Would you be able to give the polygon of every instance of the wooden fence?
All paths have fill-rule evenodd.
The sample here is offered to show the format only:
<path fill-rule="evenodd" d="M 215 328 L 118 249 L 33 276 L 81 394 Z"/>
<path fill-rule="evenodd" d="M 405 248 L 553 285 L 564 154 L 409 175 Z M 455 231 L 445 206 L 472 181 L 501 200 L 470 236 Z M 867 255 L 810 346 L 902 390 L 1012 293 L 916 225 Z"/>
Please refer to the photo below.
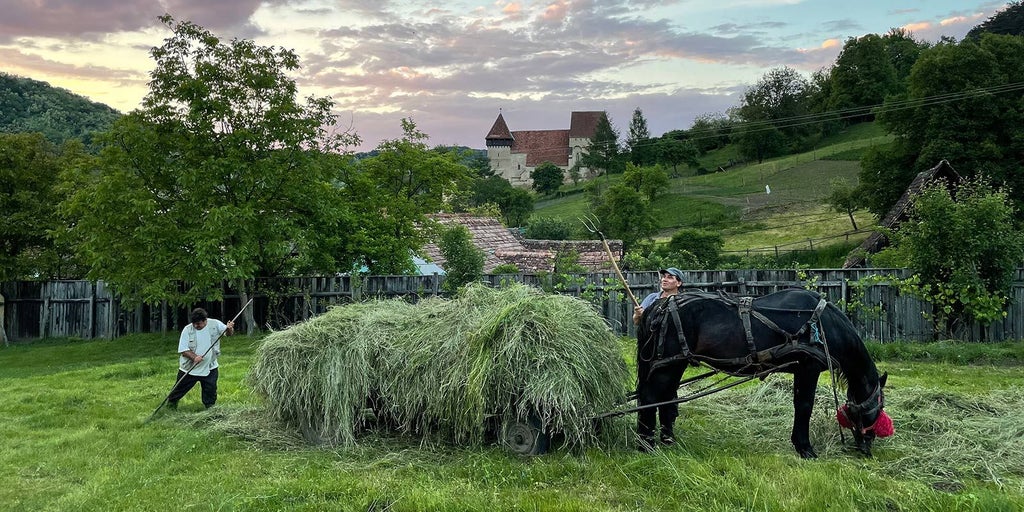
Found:
<path fill-rule="evenodd" d="M 20 282 L 0 283 L 4 327 L 8 340 L 17 341 L 50 337 L 113 338 L 131 333 L 176 332 L 188 322 L 188 313 L 192 307 L 204 307 L 213 318 L 230 319 L 241 305 L 238 293 L 225 283 L 222 293 L 224 300 L 203 302 L 176 308 L 167 304 L 126 304 L 103 282 L 76 281 Z M 886 342 L 897 340 L 932 340 L 934 335 L 931 323 L 923 314 L 931 308 L 882 281 L 868 286 L 855 286 L 864 277 L 889 274 L 905 275 L 903 270 L 867 269 L 824 269 L 820 270 L 734 270 L 684 272 L 688 288 L 760 296 L 786 288 L 808 286 L 826 295 L 846 311 L 866 339 Z M 402 298 L 413 301 L 425 296 L 444 295 L 440 288 L 445 276 L 301 277 L 257 280 L 252 288 L 254 321 L 261 330 L 269 327 L 277 329 L 322 313 L 333 305 L 373 298 Z M 499 286 L 502 281 L 515 281 L 580 297 L 592 303 L 616 333 L 633 336 L 632 306 L 614 273 L 591 273 L 555 281 L 555 276 L 526 274 L 485 276 L 486 283 Z M 1011 292 L 1011 303 L 1003 320 L 987 327 L 969 326 L 962 336 L 965 340 L 1014 340 L 1024 338 L 1024 268 L 1017 270 Z M 659 288 L 657 272 L 631 272 L 624 275 L 638 300 Z M 238 329 L 248 329 L 240 317 Z M 852 307 L 854 301 L 868 307 Z"/>

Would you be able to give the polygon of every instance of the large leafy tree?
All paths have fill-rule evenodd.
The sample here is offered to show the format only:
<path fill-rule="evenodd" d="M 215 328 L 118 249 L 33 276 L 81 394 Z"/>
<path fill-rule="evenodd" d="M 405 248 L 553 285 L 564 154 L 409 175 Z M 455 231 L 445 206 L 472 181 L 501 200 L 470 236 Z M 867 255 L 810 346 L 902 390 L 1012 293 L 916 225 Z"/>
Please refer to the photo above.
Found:
<path fill-rule="evenodd" d="M 534 202 L 533 196 L 526 190 L 514 187 L 505 179 L 498 176 L 492 176 L 476 180 L 472 186 L 472 194 L 469 199 L 470 206 L 480 207 L 490 204 L 496 205 L 501 213 L 505 226 L 521 226 L 526 223 L 533 210 Z"/>
<path fill-rule="evenodd" d="M 912 68 L 906 93 L 890 97 L 878 119 L 896 137 L 892 145 L 870 154 L 862 163 L 861 188 L 872 212 L 882 214 L 892 206 L 915 175 L 946 158 L 959 173 L 969 176 L 983 174 L 990 177 L 996 185 L 1005 187 L 1019 210 L 1024 201 L 1024 100 L 1016 86 L 1024 81 L 1024 37 L 985 34 L 980 41 L 944 42 L 925 50 Z"/>
<path fill-rule="evenodd" d="M 532 171 L 530 176 L 533 181 L 533 187 L 539 194 L 550 194 L 555 192 L 562 186 L 564 179 L 564 173 L 558 166 L 550 162 L 543 162 Z"/>
<path fill-rule="evenodd" d="M 800 147 L 806 135 L 816 129 L 810 125 L 799 120 L 810 112 L 812 91 L 811 83 L 794 69 L 787 67 L 771 69 L 754 85 L 745 92 L 735 113 L 742 124 L 733 134 L 733 140 L 738 143 L 741 152 L 747 157 L 760 161 Z"/>
<path fill-rule="evenodd" d="M 632 187 L 646 197 L 649 201 L 653 202 L 657 196 L 667 192 L 667 188 L 670 182 L 668 174 L 660 165 L 644 166 L 637 166 L 631 163 L 627 163 L 622 182 Z"/>
<path fill-rule="evenodd" d="M 656 229 L 656 225 L 652 215 L 650 203 L 637 191 L 627 185 L 617 184 L 607 188 L 593 207 L 594 214 L 599 218 L 602 230 L 606 236 L 623 240 L 623 250 L 628 251 L 641 241 L 653 235 Z"/>
<path fill-rule="evenodd" d="M 60 196 L 57 185 L 60 169 L 65 159 L 59 150 L 40 133 L 26 133 L 16 134 L 0 133 L 0 217 L 4 218 L 0 225 L 0 280 L 78 277 L 73 270 L 60 265 L 63 259 L 56 247 L 53 232 L 60 227 L 55 208 Z"/>
<path fill-rule="evenodd" d="M 427 222 L 425 214 L 449 210 L 452 202 L 458 200 L 462 194 L 468 194 L 471 182 L 471 171 L 461 163 L 459 155 L 451 152 L 431 150 L 427 144 L 428 136 L 419 130 L 412 119 L 402 119 L 402 138 L 382 141 L 376 149 L 377 156 L 360 161 L 358 172 L 351 176 L 346 194 L 361 216 L 355 242 L 360 249 L 363 264 L 373 274 L 402 274 L 413 270 L 411 253 L 420 249 L 425 241 L 420 227 Z"/>
<path fill-rule="evenodd" d="M 336 159 L 328 157 L 344 146 L 343 136 L 326 131 L 334 122 L 331 99 L 310 97 L 303 103 L 298 102 L 295 82 L 286 74 L 299 68 L 298 58 L 292 50 L 259 46 L 248 40 L 223 41 L 200 26 L 163 16 L 161 20 L 172 32 L 162 45 L 150 51 L 156 63 L 142 107 L 119 119 L 106 137 L 98 167 L 68 179 L 81 185 L 62 206 L 72 225 L 70 233 L 90 267 L 89 277 L 109 281 L 126 298 L 183 303 L 220 295 L 222 279 L 242 287 L 251 278 L 305 271 L 330 272 L 351 267 L 354 256 L 342 238 L 354 230 L 352 216 L 338 186 L 342 177 Z"/>
<path fill-rule="evenodd" d="M 868 34 L 861 37 L 848 39 L 836 61 L 831 73 L 831 84 L 829 107 L 833 110 L 846 111 L 856 121 L 865 121 L 873 119 L 873 114 L 869 111 L 861 111 L 856 109 L 874 106 L 882 103 L 886 96 L 896 90 L 898 85 L 897 72 L 886 52 L 886 44 L 882 37 L 876 34 Z"/>

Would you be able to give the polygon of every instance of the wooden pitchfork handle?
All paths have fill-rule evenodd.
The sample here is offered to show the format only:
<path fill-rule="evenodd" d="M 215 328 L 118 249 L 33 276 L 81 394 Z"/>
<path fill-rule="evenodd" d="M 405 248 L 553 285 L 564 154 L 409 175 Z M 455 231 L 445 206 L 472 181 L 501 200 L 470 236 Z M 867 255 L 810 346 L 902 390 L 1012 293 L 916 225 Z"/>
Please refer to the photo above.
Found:
<path fill-rule="evenodd" d="M 589 218 L 581 218 L 580 220 L 590 232 L 598 234 L 601 240 L 616 273 L 620 281 L 634 306 L 635 307 L 639 307 L 639 302 L 634 295 L 619 268 L 616 262 L 616 260 L 604 235 L 596 226 L 593 220 Z"/>

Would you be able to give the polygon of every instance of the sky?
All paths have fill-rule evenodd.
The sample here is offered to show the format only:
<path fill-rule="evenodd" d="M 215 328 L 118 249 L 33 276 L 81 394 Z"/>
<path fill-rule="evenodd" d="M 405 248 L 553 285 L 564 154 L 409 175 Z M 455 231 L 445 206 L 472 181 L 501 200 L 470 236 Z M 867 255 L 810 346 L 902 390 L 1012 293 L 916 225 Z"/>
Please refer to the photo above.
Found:
<path fill-rule="evenodd" d="M 500 111 L 511 130 L 568 129 L 571 111 L 605 110 L 624 139 L 635 108 L 642 110 L 652 136 L 689 127 L 697 115 L 723 112 L 738 104 L 741 93 L 774 67 L 789 66 L 808 75 L 833 63 L 847 39 L 900 27 L 910 30 L 918 40 L 933 42 L 946 35 L 958 39 L 1006 5 L 1005 1 L 951 0 L 453 0 L 442 2 L 383 0 L 0 0 L 0 71 L 47 82 L 126 112 L 140 107 L 154 63 L 149 52 L 170 34 L 157 17 L 163 14 L 195 22 L 224 39 L 239 38 L 296 51 L 302 67 L 293 74 L 301 96 L 332 96 L 341 129 L 354 131 L 363 141 L 357 150 L 371 150 L 383 140 L 401 138 L 401 118 L 412 118 L 433 144 L 483 147 L 486 134 Z"/>

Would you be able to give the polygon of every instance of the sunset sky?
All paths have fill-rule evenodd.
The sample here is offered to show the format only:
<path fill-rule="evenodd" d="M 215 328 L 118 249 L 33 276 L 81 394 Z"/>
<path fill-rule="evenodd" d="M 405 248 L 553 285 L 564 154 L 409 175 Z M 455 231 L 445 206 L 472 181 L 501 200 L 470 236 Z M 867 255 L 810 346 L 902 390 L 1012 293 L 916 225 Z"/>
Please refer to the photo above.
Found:
<path fill-rule="evenodd" d="M 48 82 L 125 112 L 137 108 L 147 92 L 148 75 L 154 66 L 148 52 L 169 34 L 156 17 L 165 13 L 198 23 L 223 38 L 244 38 L 297 51 L 302 67 L 295 76 L 302 95 L 332 96 L 341 123 L 363 137 L 362 151 L 401 135 L 400 118 L 410 117 L 431 137 L 430 144 L 454 144 L 483 148 L 486 134 L 501 108 L 511 130 L 567 129 L 572 110 L 606 110 L 624 137 L 634 108 L 641 107 L 653 135 L 689 127 L 696 114 L 722 112 L 738 103 L 738 95 L 771 68 L 786 65 L 808 74 L 835 61 L 845 39 L 906 27 L 920 40 L 933 41 L 944 35 L 960 38 L 1007 3 L 1002 1 L 954 0 L 585 0 L 424 2 L 373 0 L 0 0 L 0 71 Z"/>

